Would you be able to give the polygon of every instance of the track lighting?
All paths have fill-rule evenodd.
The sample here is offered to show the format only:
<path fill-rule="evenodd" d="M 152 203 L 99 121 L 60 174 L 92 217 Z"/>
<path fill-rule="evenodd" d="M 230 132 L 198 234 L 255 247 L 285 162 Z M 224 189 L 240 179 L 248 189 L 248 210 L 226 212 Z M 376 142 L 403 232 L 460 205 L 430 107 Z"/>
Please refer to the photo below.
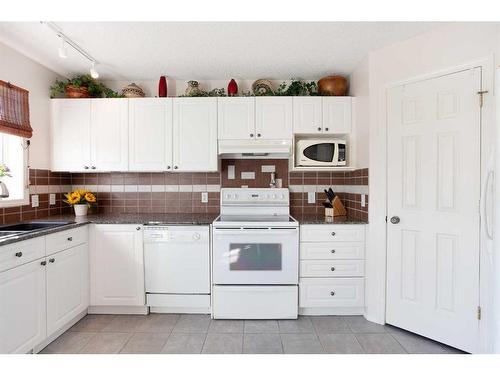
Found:
<path fill-rule="evenodd" d="M 61 42 L 61 44 L 58 49 L 58 53 L 60 58 L 66 59 L 67 57 L 66 42 L 65 38 L 61 36 L 60 38 Z"/>
<path fill-rule="evenodd" d="M 92 64 L 90 69 L 90 73 L 91 77 L 95 79 L 99 78 L 99 74 L 95 67 L 96 65 L 95 61 L 92 61 Z"/>

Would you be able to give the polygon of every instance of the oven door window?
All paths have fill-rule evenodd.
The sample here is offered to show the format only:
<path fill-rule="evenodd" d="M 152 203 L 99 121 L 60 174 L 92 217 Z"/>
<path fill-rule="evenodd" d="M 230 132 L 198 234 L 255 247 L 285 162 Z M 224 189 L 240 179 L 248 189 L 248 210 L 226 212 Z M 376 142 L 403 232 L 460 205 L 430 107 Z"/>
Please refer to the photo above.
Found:
<path fill-rule="evenodd" d="M 279 243 L 230 243 L 229 267 L 230 271 L 282 271 L 282 245 Z"/>
<path fill-rule="evenodd" d="M 334 157 L 335 149 L 335 143 L 321 143 L 319 144 L 315 144 L 305 148 L 303 152 L 304 156 L 311 160 L 321 162 L 332 162 Z"/>

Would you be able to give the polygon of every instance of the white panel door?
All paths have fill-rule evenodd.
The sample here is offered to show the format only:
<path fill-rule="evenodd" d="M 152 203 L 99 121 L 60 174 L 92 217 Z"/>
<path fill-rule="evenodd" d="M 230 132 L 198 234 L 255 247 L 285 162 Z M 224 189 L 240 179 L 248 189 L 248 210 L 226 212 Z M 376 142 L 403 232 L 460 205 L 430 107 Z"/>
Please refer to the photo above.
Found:
<path fill-rule="evenodd" d="M 218 140 L 230 140 L 255 139 L 255 98 L 249 97 L 230 97 L 226 98 L 218 98 Z"/>
<path fill-rule="evenodd" d="M 174 98 L 173 119 L 173 167 L 174 171 L 216 171 L 218 166 L 217 151 L 217 98 Z"/>
<path fill-rule="evenodd" d="M 477 93 L 480 89 L 481 69 L 477 68 L 388 90 L 388 218 L 387 271 L 387 322 L 394 325 L 469 352 L 478 351 L 478 327 L 477 310 L 479 303 L 479 216 L 480 178 L 480 109 Z"/>
<path fill-rule="evenodd" d="M 126 225 L 110 224 L 108 225 L 95 225 L 91 226 L 90 267 L 90 305 L 95 306 L 115 305 L 124 306 L 143 306 L 145 302 L 144 275 L 142 232 L 140 226 L 134 225 Z"/>
<path fill-rule="evenodd" d="M 322 104 L 322 97 L 293 97 L 293 133 L 312 134 L 319 134 L 323 133 Z"/>
<path fill-rule="evenodd" d="M 129 171 L 162 171 L 171 170 L 172 166 L 172 98 L 138 98 L 136 99 L 129 99 Z"/>
<path fill-rule="evenodd" d="M 45 267 L 40 263 L 44 260 L 42 259 L 0 273 L 0 353 L 27 353 L 46 338 L 46 299 L 45 288 L 46 274 Z"/>
<path fill-rule="evenodd" d="M 90 137 L 91 99 L 55 99 L 51 101 L 51 111 L 52 169 L 54 171 L 85 171 L 89 169 L 91 164 L 90 157 Z"/>
<path fill-rule="evenodd" d="M 256 105 L 256 139 L 284 140 L 292 138 L 292 97 L 255 97 Z"/>
<path fill-rule="evenodd" d="M 323 129 L 324 133 L 339 134 L 347 134 L 351 132 L 352 128 L 352 97 L 323 97 L 322 100 L 323 122 Z"/>
<path fill-rule="evenodd" d="M 69 322 L 80 313 L 88 308 L 89 302 L 89 269 L 88 244 L 82 244 L 77 246 L 52 255 L 47 258 L 47 335 L 49 336 L 55 332 L 65 324 Z"/>
<path fill-rule="evenodd" d="M 128 99 L 95 99 L 91 101 L 91 128 L 90 132 L 91 138 L 91 169 L 98 171 L 124 171 L 128 170 Z"/>

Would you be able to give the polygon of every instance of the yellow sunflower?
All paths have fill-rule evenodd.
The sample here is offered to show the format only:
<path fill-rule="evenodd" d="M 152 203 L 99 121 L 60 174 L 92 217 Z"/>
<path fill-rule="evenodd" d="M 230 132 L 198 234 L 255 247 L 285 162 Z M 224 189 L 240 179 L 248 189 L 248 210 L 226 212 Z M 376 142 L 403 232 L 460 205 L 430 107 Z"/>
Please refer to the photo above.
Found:
<path fill-rule="evenodd" d="M 94 203 L 96 202 L 96 198 L 94 194 L 90 192 L 87 192 L 84 196 L 85 200 L 89 203 Z"/>
<path fill-rule="evenodd" d="M 65 202 L 71 205 L 76 204 L 77 204 L 80 202 L 81 196 L 77 191 L 74 191 L 74 192 L 66 194 L 65 195 L 66 199 Z"/>

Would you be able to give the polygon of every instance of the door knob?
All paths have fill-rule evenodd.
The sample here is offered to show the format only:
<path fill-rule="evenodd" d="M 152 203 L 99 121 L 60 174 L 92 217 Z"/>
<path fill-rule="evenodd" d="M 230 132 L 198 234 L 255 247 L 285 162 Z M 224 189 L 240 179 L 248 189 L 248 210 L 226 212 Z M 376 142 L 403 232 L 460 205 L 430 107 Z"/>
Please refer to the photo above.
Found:
<path fill-rule="evenodd" d="M 400 218 L 397 216 L 393 216 L 392 218 L 391 216 L 390 222 L 393 224 L 398 224 L 400 222 Z"/>

